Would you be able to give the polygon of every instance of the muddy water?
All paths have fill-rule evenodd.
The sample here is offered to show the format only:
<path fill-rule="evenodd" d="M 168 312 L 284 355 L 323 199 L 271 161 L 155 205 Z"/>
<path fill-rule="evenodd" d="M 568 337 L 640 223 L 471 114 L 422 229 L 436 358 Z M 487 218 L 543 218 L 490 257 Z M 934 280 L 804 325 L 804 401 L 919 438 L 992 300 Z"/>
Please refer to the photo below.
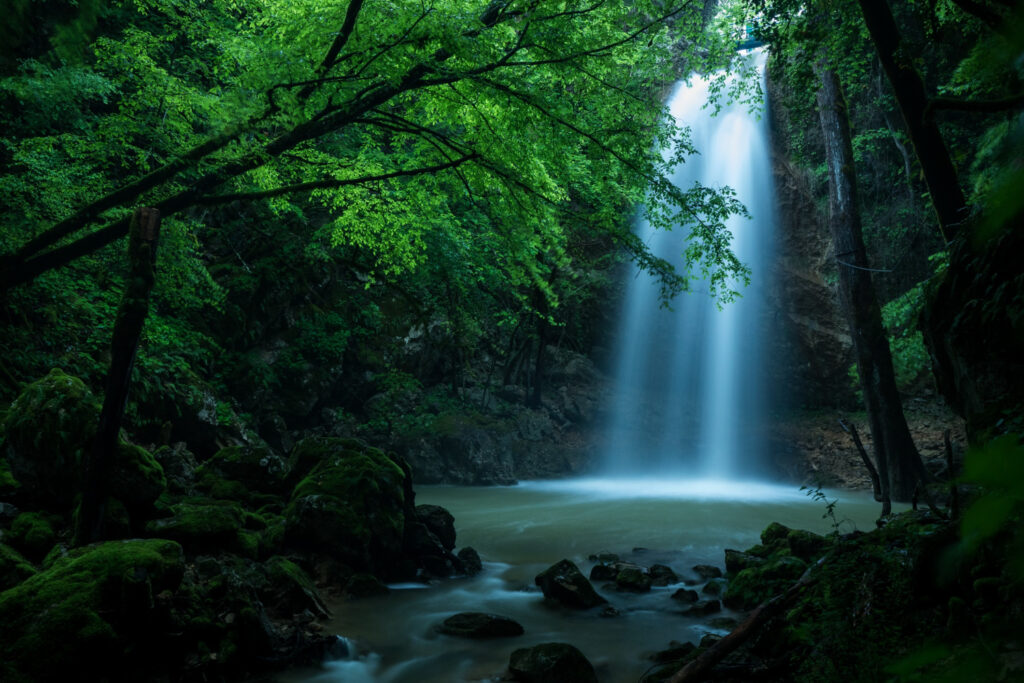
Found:
<path fill-rule="evenodd" d="M 759 532 L 771 521 L 826 533 L 833 527 L 823 505 L 794 487 L 748 482 L 637 480 L 621 479 L 532 483 L 496 488 L 420 487 L 416 502 L 443 505 L 455 515 L 459 546 L 476 547 L 486 566 L 477 577 L 450 580 L 424 588 L 414 584 L 395 587 L 390 595 L 337 604 L 331 630 L 356 642 L 356 656 L 351 660 L 329 663 L 322 670 L 294 672 L 285 679 L 290 683 L 444 683 L 495 680 L 502 674 L 514 649 L 542 642 L 563 641 L 576 645 L 594 664 L 602 683 L 636 681 L 651 664 L 645 657 L 673 640 L 697 642 L 705 632 L 725 633 L 729 624 L 711 620 L 738 616 L 727 611 L 701 620 L 684 617 L 670 595 L 684 584 L 699 588 L 693 565 L 711 564 L 722 567 L 725 548 L 744 549 L 758 542 Z M 563 557 L 575 561 L 586 575 L 593 564 L 587 556 L 605 550 L 641 564 L 666 563 L 680 575 L 681 583 L 638 595 L 617 592 L 597 584 L 596 588 L 622 614 L 604 619 L 596 611 L 577 613 L 548 607 L 532 581 L 535 575 Z M 526 628 L 524 636 L 479 642 L 437 635 L 431 627 L 460 610 L 492 612 L 515 618 Z M 862 493 L 829 492 L 829 500 L 839 498 L 834 512 L 841 531 L 872 528 L 879 506 Z"/>

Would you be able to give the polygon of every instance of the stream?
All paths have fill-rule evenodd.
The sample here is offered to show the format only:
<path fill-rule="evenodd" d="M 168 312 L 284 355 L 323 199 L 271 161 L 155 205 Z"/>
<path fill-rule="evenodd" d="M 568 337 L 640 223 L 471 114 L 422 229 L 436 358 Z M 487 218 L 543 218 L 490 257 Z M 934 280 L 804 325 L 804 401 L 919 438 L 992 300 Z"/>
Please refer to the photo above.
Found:
<path fill-rule="evenodd" d="M 668 646 L 670 640 L 698 642 L 704 633 L 727 633 L 737 615 L 729 611 L 697 619 L 680 615 L 682 605 L 669 598 L 676 589 L 699 582 L 691 567 L 708 563 L 723 568 L 725 548 L 745 549 L 759 542 L 759 532 L 772 521 L 827 534 L 833 522 L 825 515 L 825 506 L 794 486 L 739 481 L 639 479 L 616 479 L 528 482 L 508 488 L 418 487 L 417 502 L 446 506 L 456 518 L 457 547 L 473 546 L 484 560 L 484 571 L 475 577 L 450 579 L 430 586 L 407 584 L 393 586 L 390 595 L 337 603 L 328 630 L 352 641 L 354 657 L 328 663 L 321 669 L 296 671 L 281 680 L 287 683 L 443 683 L 498 680 L 505 671 L 512 650 L 552 640 L 573 643 L 592 661 L 602 683 L 636 681 L 653 664 L 645 657 Z M 572 612 L 548 606 L 532 580 L 539 572 L 563 558 L 571 559 L 587 575 L 594 563 L 587 556 L 609 551 L 642 565 L 667 564 L 680 576 L 681 584 L 654 588 L 647 594 L 620 593 L 597 582 L 594 587 L 622 614 L 616 617 L 599 617 L 600 610 Z M 434 634 L 433 625 L 460 611 L 492 612 L 516 619 L 526 628 L 523 636 L 478 642 Z M 838 498 L 835 513 L 840 532 L 871 529 L 880 509 L 867 492 L 827 492 L 830 500 Z"/>

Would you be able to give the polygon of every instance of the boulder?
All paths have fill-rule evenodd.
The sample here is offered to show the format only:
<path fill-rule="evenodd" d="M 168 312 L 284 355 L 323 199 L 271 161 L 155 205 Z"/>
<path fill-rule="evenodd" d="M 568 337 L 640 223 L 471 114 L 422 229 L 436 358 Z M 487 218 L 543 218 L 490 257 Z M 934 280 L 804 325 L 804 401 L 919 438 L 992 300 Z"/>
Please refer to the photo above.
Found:
<path fill-rule="evenodd" d="M 236 542 L 244 524 L 244 512 L 237 504 L 205 499 L 187 499 L 170 507 L 171 516 L 152 520 L 146 526 L 147 533 L 152 536 L 174 540 L 182 544 L 192 554 L 207 552 L 216 552 L 232 547 Z"/>
<path fill-rule="evenodd" d="M 168 491 L 177 494 L 192 494 L 195 481 L 195 472 L 197 465 L 195 457 L 186 447 L 185 442 L 178 442 L 170 446 L 162 446 L 153 452 L 153 456 L 163 469 L 167 484 Z"/>
<path fill-rule="evenodd" d="M 731 549 L 726 549 L 725 554 L 726 574 L 730 577 L 734 576 L 745 569 L 763 564 L 766 560 L 751 553 L 739 551 Z"/>
<path fill-rule="evenodd" d="M 271 615 L 285 617 L 304 611 L 308 611 L 318 617 L 326 617 L 330 615 L 330 611 L 324 602 L 312 580 L 298 565 L 283 556 L 274 556 L 265 561 L 262 566 L 267 578 L 266 587 L 262 589 L 260 596 L 262 602 Z"/>
<path fill-rule="evenodd" d="M 686 658 L 696 650 L 697 646 L 690 642 L 681 643 L 676 641 L 672 641 L 667 649 L 652 654 L 649 658 L 652 661 L 661 664 L 677 662 Z"/>
<path fill-rule="evenodd" d="M 535 578 L 535 582 L 541 589 L 546 599 L 552 602 L 574 609 L 588 609 L 608 603 L 598 594 L 588 580 L 580 571 L 576 565 L 567 559 L 563 559 L 539 574 Z"/>
<path fill-rule="evenodd" d="M 57 541 L 57 529 L 62 521 L 60 517 L 49 513 L 41 512 L 24 512 L 17 516 L 13 522 L 10 531 L 4 536 L 4 540 L 32 559 L 40 560 L 48 553 Z"/>
<path fill-rule="evenodd" d="M 707 580 L 715 578 L 719 578 L 723 576 L 723 574 L 720 568 L 710 565 L 704 564 L 697 565 L 692 568 L 695 573 L 703 580 Z"/>
<path fill-rule="evenodd" d="M 482 569 L 482 562 L 480 557 L 476 550 L 471 547 L 464 547 L 457 553 L 457 557 L 462 564 L 463 570 L 467 575 L 472 576 L 478 574 Z"/>
<path fill-rule="evenodd" d="M 657 586 L 665 586 L 678 583 L 679 579 L 676 573 L 668 566 L 660 564 L 652 564 L 648 571 L 651 579 L 652 585 Z"/>
<path fill-rule="evenodd" d="M 708 600 L 704 601 L 698 601 L 688 608 L 683 610 L 683 615 L 694 617 L 698 617 L 716 613 L 721 611 L 722 607 L 722 603 L 718 600 Z"/>
<path fill-rule="evenodd" d="M 454 518 L 449 511 L 442 507 L 435 505 L 419 505 L 415 507 L 416 518 L 431 531 L 441 543 L 444 549 L 450 551 L 454 549 L 456 540 L 456 531 L 454 525 Z"/>
<path fill-rule="evenodd" d="M 120 677 L 129 676 L 128 671 L 153 665 L 142 653 L 166 638 L 168 625 L 161 623 L 161 610 L 154 597 L 164 591 L 174 591 L 179 585 L 185 568 L 181 547 L 172 541 L 158 539 L 140 540 L 103 542 L 74 550 L 51 566 L 0 595 L 0 670 L 11 680 L 37 681 L 66 679 L 70 671 L 79 680 L 99 680 L 107 678 L 115 665 Z"/>
<path fill-rule="evenodd" d="M 651 578 L 641 567 L 634 565 L 628 565 L 622 567 L 615 577 L 615 582 L 618 590 L 637 593 L 650 591 L 652 584 Z"/>
<path fill-rule="evenodd" d="M 564 643 L 544 643 L 532 647 L 515 650 L 510 657 L 509 670 L 514 680 L 524 683 L 597 683 L 597 677 L 592 665 L 580 651 L 572 645 Z"/>
<path fill-rule="evenodd" d="M 701 593 L 712 596 L 720 596 L 726 588 L 726 582 L 722 579 L 713 579 L 708 581 L 702 589 Z"/>
<path fill-rule="evenodd" d="M 601 563 L 593 566 L 589 575 L 589 579 L 592 581 L 614 581 L 618 573 L 619 573 L 617 567 L 613 564 L 607 564 Z"/>
<path fill-rule="evenodd" d="M 345 584 L 344 591 L 350 598 L 361 598 L 390 594 L 390 589 L 374 575 L 365 573 L 358 573 L 351 576 Z"/>
<path fill-rule="evenodd" d="M 321 439 L 320 444 L 325 447 L 324 456 L 297 485 L 285 510 L 285 542 L 295 548 L 324 554 L 349 565 L 354 571 L 367 571 L 382 576 L 401 574 L 405 525 L 405 474 L 402 467 L 378 449 L 366 447 L 355 451 L 351 440 Z"/>
<path fill-rule="evenodd" d="M 247 444 L 226 447 L 219 450 L 212 457 L 196 470 L 198 488 L 217 498 L 247 499 L 249 492 L 257 491 L 270 494 L 279 495 L 285 492 L 284 476 L 286 469 L 286 462 L 265 444 Z"/>
<path fill-rule="evenodd" d="M 3 425 L 5 434 L 0 450 L 0 455 L 6 462 L 8 473 L 5 477 L 17 482 L 18 500 L 21 507 L 42 508 L 65 512 L 70 509 L 73 498 L 78 489 L 79 469 L 86 450 L 92 445 L 101 405 L 82 381 L 55 368 L 43 378 L 26 386 L 11 405 Z"/>
<path fill-rule="evenodd" d="M 810 562 L 818 558 L 827 550 L 831 543 L 830 539 L 818 534 L 804 530 L 795 529 L 790 531 L 787 537 L 787 542 L 792 555 L 806 562 Z"/>
<path fill-rule="evenodd" d="M 803 573 L 807 567 L 807 563 L 793 556 L 784 555 L 740 571 L 730 582 L 723 596 L 723 601 L 727 607 L 734 609 L 751 609 L 766 600 L 788 589 Z"/>
<path fill-rule="evenodd" d="M 21 583 L 35 574 L 36 570 L 30 562 L 16 550 L 7 545 L 0 543 L 0 593 Z"/>
<path fill-rule="evenodd" d="M 140 446 L 120 442 L 117 449 L 108 485 L 110 494 L 122 502 L 130 515 L 135 518 L 152 516 L 154 503 L 166 489 L 167 484 L 163 468 L 151 453 Z"/>
<path fill-rule="evenodd" d="M 452 615 L 435 627 L 439 633 L 447 635 L 475 639 L 481 639 L 518 636 L 524 633 L 522 625 L 510 618 L 499 615 L 476 612 L 466 612 Z"/>
<path fill-rule="evenodd" d="M 671 598 L 685 603 L 694 603 L 698 601 L 699 597 L 697 591 L 691 589 L 680 588 L 672 594 Z"/>

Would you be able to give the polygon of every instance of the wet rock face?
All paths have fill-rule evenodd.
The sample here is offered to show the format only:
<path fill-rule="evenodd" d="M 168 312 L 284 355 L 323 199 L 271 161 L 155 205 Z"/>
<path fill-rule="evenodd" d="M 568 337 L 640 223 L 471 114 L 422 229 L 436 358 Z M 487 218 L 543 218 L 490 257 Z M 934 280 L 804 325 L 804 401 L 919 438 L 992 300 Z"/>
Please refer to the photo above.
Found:
<path fill-rule="evenodd" d="M 565 558 L 535 577 L 535 582 L 541 589 L 546 599 L 557 604 L 574 609 L 588 609 L 606 604 L 606 600 L 600 596 L 574 563 Z"/>
<path fill-rule="evenodd" d="M 415 509 L 417 518 L 435 535 L 445 549 L 450 551 L 454 549 L 456 540 L 456 533 L 454 525 L 454 518 L 449 511 L 438 505 L 418 505 Z"/>
<path fill-rule="evenodd" d="M 848 369 L 853 362 L 852 345 L 848 326 L 840 310 L 834 284 L 834 255 L 824 216 L 818 210 L 805 173 L 789 161 L 789 150 L 779 147 L 788 138 L 780 132 L 774 135 L 773 172 L 778 208 L 777 253 L 768 293 L 767 322 L 778 326 L 778 334 L 770 341 L 771 375 L 769 380 L 774 387 L 786 387 L 793 395 L 779 397 L 795 406 L 818 407 L 843 407 L 855 405 L 855 396 L 847 377 Z M 771 106 L 773 130 L 784 130 L 786 113 L 778 97 L 772 97 Z M 774 92 L 773 83 L 769 82 L 769 97 Z"/>
<path fill-rule="evenodd" d="M 597 677 L 593 667 L 583 654 L 574 646 L 564 643 L 546 643 L 529 648 L 525 648 L 514 651 L 510 658 L 509 670 L 514 680 L 526 683 L 597 683 Z"/>

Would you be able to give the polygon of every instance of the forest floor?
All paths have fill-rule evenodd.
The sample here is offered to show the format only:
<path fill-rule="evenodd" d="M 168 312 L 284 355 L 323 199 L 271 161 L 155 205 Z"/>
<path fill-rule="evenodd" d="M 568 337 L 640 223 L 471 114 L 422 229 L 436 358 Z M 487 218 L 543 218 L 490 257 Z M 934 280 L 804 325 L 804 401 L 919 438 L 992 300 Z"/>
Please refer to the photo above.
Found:
<path fill-rule="evenodd" d="M 852 489 L 871 489 L 871 481 L 850 435 L 840 426 L 840 419 L 855 426 L 868 453 L 872 454 L 872 441 L 866 413 L 835 410 L 797 413 L 775 421 L 772 428 L 772 440 L 779 445 L 776 465 L 784 475 L 803 484 Z M 967 441 L 963 420 L 953 413 L 940 397 L 933 395 L 907 399 L 904 403 L 904 411 L 912 437 L 929 471 L 938 475 L 946 470 L 946 458 L 943 434 L 949 428 L 957 464 L 961 461 Z"/>

